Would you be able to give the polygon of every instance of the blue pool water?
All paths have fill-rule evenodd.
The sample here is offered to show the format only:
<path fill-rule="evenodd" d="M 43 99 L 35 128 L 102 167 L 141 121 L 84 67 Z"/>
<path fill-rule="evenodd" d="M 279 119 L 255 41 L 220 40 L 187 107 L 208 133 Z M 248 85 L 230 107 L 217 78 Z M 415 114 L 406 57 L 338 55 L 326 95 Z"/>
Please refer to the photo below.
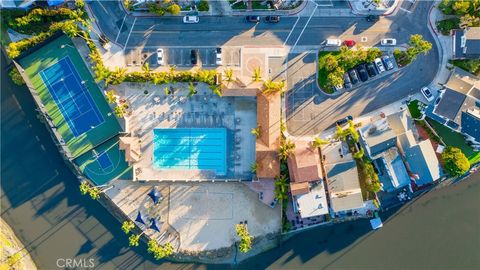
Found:
<path fill-rule="evenodd" d="M 153 166 L 158 169 L 172 169 L 187 170 L 191 169 L 208 170 L 214 170 L 218 176 L 226 175 L 226 142 L 227 132 L 225 128 L 176 128 L 172 129 L 154 129 L 154 135 L 153 142 L 154 146 L 153 159 Z"/>

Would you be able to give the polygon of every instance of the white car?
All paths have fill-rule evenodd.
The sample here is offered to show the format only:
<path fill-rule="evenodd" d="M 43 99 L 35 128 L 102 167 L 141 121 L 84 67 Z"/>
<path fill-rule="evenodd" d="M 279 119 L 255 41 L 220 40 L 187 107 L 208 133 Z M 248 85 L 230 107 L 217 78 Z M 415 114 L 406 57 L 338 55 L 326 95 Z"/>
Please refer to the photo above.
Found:
<path fill-rule="evenodd" d="M 325 46 L 341 46 L 342 44 L 341 40 L 339 39 L 327 39 L 325 43 Z"/>
<path fill-rule="evenodd" d="M 183 23 L 190 24 L 194 23 L 198 23 L 199 21 L 199 17 L 194 15 L 188 15 L 183 17 Z"/>
<path fill-rule="evenodd" d="M 427 100 L 429 102 L 433 101 L 434 97 L 432 92 L 431 91 L 428 87 L 422 87 L 421 90 L 421 92 L 423 95 Z"/>
<path fill-rule="evenodd" d="M 374 61 L 375 64 L 380 74 L 381 73 L 382 73 L 386 71 L 381 59 L 380 58 L 376 58 Z"/>
<path fill-rule="evenodd" d="M 216 48 L 216 65 L 222 65 L 222 49 L 220 48 Z"/>
<path fill-rule="evenodd" d="M 159 48 L 158 50 L 157 48 L 157 64 L 161 66 L 164 65 L 164 54 L 163 49 Z"/>
<path fill-rule="evenodd" d="M 396 39 L 390 38 L 386 38 L 381 40 L 381 45 L 386 46 L 395 46 L 397 43 Z"/>

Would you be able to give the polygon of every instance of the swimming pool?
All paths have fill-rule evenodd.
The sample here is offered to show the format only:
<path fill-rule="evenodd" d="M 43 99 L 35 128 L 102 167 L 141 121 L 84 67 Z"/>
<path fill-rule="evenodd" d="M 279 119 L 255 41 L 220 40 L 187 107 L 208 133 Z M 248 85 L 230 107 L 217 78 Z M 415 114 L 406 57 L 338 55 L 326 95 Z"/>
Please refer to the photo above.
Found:
<path fill-rule="evenodd" d="M 175 128 L 173 129 L 154 129 L 153 144 L 153 167 L 157 169 L 198 170 L 214 170 L 216 174 L 221 176 L 226 175 L 226 144 L 227 132 L 225 128 Z"/>

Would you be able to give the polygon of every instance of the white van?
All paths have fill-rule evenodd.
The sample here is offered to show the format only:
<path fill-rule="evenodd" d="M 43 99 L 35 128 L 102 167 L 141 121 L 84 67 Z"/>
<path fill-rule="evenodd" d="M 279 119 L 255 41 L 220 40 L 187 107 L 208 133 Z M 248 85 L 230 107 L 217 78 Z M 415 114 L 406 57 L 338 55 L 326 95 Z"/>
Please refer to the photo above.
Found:
<path fill-rule="evenodd" d="M 325 45 L 326 46 L 341 46 L 341 40 L 339 39 L 327 39 Z"/>

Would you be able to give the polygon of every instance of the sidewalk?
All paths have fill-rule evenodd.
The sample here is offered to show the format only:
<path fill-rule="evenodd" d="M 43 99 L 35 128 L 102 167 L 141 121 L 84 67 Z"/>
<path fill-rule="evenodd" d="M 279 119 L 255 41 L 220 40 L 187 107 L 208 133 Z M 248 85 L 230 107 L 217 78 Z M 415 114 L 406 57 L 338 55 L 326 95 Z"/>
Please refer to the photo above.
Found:
<path fill-rule="evenodd" d="M 436 26 L 436 21 L 444 19 L 445 15 L 437 8 L 440 1 L 437 0 L 431 8 L 429 15 L 429 28 L 432 34 L 433 35 L 439 51 L 440 62 L 439 65 L 440 65 L 439 70 L 436 76 L 430 85 L 430 88 L 433 89 L 438 90 L 442 88 L 441 84 L 445 84 L 448 79 L 451 72 L 447 68 L 449 65 L 448 60 L 452 58 L 453 49 L 452 48 L 452 36 L 445 36 L 440 33 Z"/>
<path fill-rule="evenodd" d="M 402 2 L 398 0 L 383 0 L 379 5 L 375 4 L 372 0 L 347 0 L 351 8 L 353 13 L 357 15 L 381 15 L 386 16 L 391 15 L 398 6 Z"/>

